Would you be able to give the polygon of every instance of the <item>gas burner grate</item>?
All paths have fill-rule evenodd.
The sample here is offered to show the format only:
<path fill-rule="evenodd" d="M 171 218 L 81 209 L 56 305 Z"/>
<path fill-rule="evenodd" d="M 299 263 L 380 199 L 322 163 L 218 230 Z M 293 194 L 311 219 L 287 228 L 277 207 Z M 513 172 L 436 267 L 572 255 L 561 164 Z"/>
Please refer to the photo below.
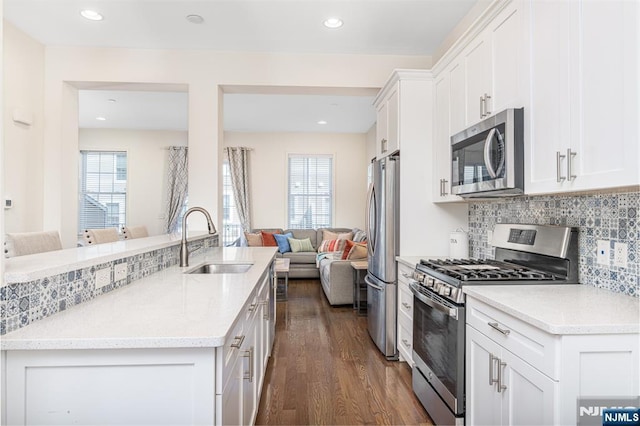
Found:
<path fill-rule="evenodd" d="M 539 280 L 554 280 L 557 278 L 550 274 L 518 265 L 492 260 L 466 259 L 446 259 L 426 260 L 422 259 L 419 264 L 424 268 L 428 268 L 453 278 L 463 281 L 482 281 L 489 280 L 496 281 Z"/>

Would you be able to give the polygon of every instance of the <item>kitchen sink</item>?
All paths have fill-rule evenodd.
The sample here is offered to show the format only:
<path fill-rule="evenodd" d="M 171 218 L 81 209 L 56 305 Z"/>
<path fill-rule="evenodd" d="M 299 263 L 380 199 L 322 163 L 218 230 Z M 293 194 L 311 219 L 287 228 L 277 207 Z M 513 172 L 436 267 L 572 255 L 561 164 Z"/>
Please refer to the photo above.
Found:
<path fill-rule="evenodd" d="M 200 265 L 193 269 L 185 272 L 191 274 L 226 274 L 243 273 L 248 271 L 254 264 L 240 264 L 218 263 L 206 263 L 201 265 Z"/>

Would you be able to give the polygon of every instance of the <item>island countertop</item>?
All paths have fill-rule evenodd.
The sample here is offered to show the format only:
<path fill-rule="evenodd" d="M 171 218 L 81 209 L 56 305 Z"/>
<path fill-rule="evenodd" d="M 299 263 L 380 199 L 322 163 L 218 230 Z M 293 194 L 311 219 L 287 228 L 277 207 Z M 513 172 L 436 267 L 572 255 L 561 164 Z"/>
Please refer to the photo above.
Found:
<path fill-rule="evenodd" d="M 2 336 L 0 350 L 79 349 L 158 348 L 214 347 L 223 345 L 227 336 L 245 304 L 275 256 L 276 247 L 214 247 L 191 257 L 189 267 L 171 267 L 134 282 L 126 286 Z M 204 262 L 211 263 L 254 263 L 246 273 L 224 274 L 189 274 L 183 273 Z"/>
<path fill-rule="evenodd" d="M 516 317 L 551 334 L 573 334 L 634 333 L 640 332 L 640 299 L 587 285 L 507 285 L 465 286 L 464 293 Z"/>

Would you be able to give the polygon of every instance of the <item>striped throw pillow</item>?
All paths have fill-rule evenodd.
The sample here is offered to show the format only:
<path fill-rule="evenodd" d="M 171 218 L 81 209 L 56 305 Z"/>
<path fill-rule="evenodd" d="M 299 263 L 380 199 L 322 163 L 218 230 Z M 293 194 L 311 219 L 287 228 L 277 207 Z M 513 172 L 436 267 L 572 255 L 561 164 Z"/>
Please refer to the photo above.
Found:
<path fill-rule="evenodd" d="M 346 239 L 333 239 L 329 240 L 323 240 L 320 245 L 318 249 L 319 254 L 320 253 L 343 251 L 346 243 Z"/>

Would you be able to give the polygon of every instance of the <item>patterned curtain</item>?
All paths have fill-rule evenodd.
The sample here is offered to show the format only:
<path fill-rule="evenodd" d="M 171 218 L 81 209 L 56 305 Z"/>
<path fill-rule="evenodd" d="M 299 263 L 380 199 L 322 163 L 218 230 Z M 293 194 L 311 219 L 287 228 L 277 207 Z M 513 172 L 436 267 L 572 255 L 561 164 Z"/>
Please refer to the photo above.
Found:
<path fill-rule="evenodd" d="M 168 188 L 168 193 L 167 218 L 166 229 L 167 233 L 177 232 L 180 225 L 180 220 L 188 193 L 188 147 L 183 147 L 174 146 L 169 148 Z"/>
<path fill-rule="evenodd" d="M 248 156 L 250 148 L 240 147 L 224 147 L 225 152 L 229 166 L 232 188 L 236 207 L 242 227 L 244 231 L 250 231 L 251 227 L 250 220 L 250 205 L 249 201 L 250 197 L 249 179 Z"/>

